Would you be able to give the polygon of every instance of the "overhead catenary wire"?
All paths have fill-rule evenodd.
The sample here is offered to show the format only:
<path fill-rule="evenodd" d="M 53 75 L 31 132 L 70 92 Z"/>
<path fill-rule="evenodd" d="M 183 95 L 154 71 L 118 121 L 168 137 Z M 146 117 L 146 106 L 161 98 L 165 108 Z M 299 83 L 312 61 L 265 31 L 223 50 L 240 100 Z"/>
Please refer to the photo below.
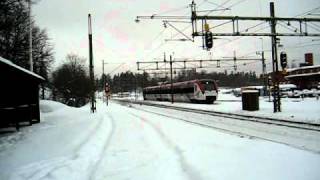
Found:
<path fill-rule="evenodd" d="M 218 6 L 213 10 L 216 10 L 222 7 L 230 1 L 231 0 L 227 0 L 225 1 L 220 5 Z M 215 11 L 212 11 L 207 13 L 204 15 L 208 15 L 212 13 L 213 12 Z M 222 10 L 223 13 L 226 9 L 225 7 L 225 10 Z"/>
<path fill-rule="evenodd" d="M 234 43 L 235 41 L 240 39 L 244 37 L 238 37 L 240 38 L 236 38 L 230 41 L 231 42 L 226 42 L 222 44 L 220 44 L 214 47 L 216 47 L 223 46 L 228 44 L 230 43 Z M 313 11 L 320 9 L 320 7 L 316 7 L 318 8 L 315 8 L 306 12 L 295 16 L 295 17 L 307 14 Z M 266 23 L 267 22 L 262 22 L 258 24 L 253 26 L 246 29 L 245 30 L 245 31 L 249 31 L 247 30 L 252 29 L 256 27 Z M 270 26 L 265 26 L 267 27 L 264 27 L 253 32 L 257 32 L 260 31 L 269 27 Z M 227 24 L 227 22 L 223 23 L 222 24 L 222 25 Z M 313 29 L 315 29 L 314 26 Z M 239 2 L 241 2 L 240 0 Z M 235 4 L 237 4 L 236 2 Z M 290 30 L 292 30 L 291 28 Z"/>
<path fill-rule="evenodd" d="M 189 9 L 189 6 L 181 6 L 183 7 L 174 8 L 161 12 L 154 14 L 157 15 L 162 15 L 175 12 L 179 12 L 183 10 Z"/>
<path fill-rule="evenodd" d="M 160 38 L 163 34 L 165 32 L 166 28 L 163 29 L 163 30 L 158 33 L 155 37 L 156 38 L 154 38 L 149 42 L 145 44 L 147 45 L 152 45 L 154 41 L 155 41 Z"/>
<path fill-rule="evenodd" d="M 307 13 L 312 13 L 313 11 L 320 10 L 320 6 L 318 7 L 316 7 L 312 9 L 302 13 L 295 16 L 293 17 L 305 16 L 309 14 Z"/>
<path fill-rule="evenodd" d="M 307 26 L 315 30 L 320 32 L 320 26 L 315 25 L 317 24 L 309 23 L 309 26 Z"/>
<path fill-rule="evenodd" d="M 311 24 L 318 28 L 320 28 L 320 25 L 318 25 L 312 22 L 308 23 Z"/>
<path fill-rule="evenodd" d="M 157 47 L 152 49 L 151 52 L 148 53 L 144 58 L 146 59 L 147 58 L 153 53 L 159 50 L 161 50 L 159 49 L 167 43 L 168 42 L 164 41 L 162 43 L 157 46 Z M 183 32 L 190 27 L 189 24 L 188 26 L 182 29 L 182 33 Z M 170 38 L 174 38 L 177 37 L 180 33 L 177 33 L 175 34 Z"/>
<path fill-rule="evenodd" d="M 204 1 L 210 4 L 214 4 L 213 5 L 217 6 L 217 8 L 227 8 L 225 7 L 224 6 L 220 4 L 220 5 L 217 3 L 212 2 L 208 0 L 206 0 Z"/>
<path fill-rule="evenodd" d="M 167 43 L 165 42 L 162 43 L 158 46 L 145 56 L 145 58 L 149 57 L 149 56 L 164 45 Z M 218 6 L 217 5 L 217 9 L 219 7 L 223 7 L 223 5 L 228 3 L 231 0 L 226 0 L 225 2 Z M 207 0 L 203 0 L 198 6 L 199 7 L 203 5 L 203 4 L 207 2 Z M 188 26 L 182 30 L 180 31 L 183 32 L 187 29 L 191 27 L 193 25 L 190 25 Z M 176 9 L 169 10 L 171 11 L 178 10 L 182 8 L 176 8 Z M 165 12 L 163 13 L 154 14 L 153 16 L 166 13 L 168 12 Z M 178 33 L 174 35 L 173 36 L 172 38 L 176 37 L 179 33 Z M 239 3 L 236 3 L 231 6 L 234 6 L 238 4 Z M 245 1 L 246 0 L 241 0 L 237 2 Z M 186 8 L 184 7 L 186 6 L 182 7 L 183 8 Z M 174 16 L 169 16 L 172 17 Z M 184 18 L 183 16 L 182 18 Z"/>
<path fill-rule="evenodd" d="M 266 22 L 262 22 L 262 23 L 257 24 L 243 30 L 240 32 L 249 31 L 251 29 L 253 29 L 259 27 L 261 25 L 266 24 Z M 222 45 L 227 45 L 225 44 L 233 43 L 237 40 L 242 38 L 243 37 L 239 37 L 239 38 L 231 40 L 230 42 L 225 42 L 227 43 L 220 44 L 217 46 L 215 47 L 218 47 Z M 291 31 L 295 31 L 294 27 L 292 26 L 288 26 L 280 25 L 287 29 Z M 247 1 L 245 0 L 240 0 L 230 6 L 235 6 L 241 3 Z M 269 27 L 269 26 L 267 27 L 263 27 L 254 31 L 255 32 L 263 30 Z M 222 3 L 223 7 L 230 2 L 230 0 L 226 0 L 226 1 L 223 2 L 225 3 Z M 227 24 L 230 22 L 223 22 L 225 23 L 218 26 L 224 26 L 222 25 Z M 165 44 L 167 43 L 163 43 L 159 46 L 161 47 Z M 210 3 L 206 0 L 204 1 L 202 2 L 205 2 Z M 177 36 L 172 36 L 175 37 Z M 152 53 L 154 52 L 153 50 Z M 315 7 L 314 9 L 316 9 Z"/>

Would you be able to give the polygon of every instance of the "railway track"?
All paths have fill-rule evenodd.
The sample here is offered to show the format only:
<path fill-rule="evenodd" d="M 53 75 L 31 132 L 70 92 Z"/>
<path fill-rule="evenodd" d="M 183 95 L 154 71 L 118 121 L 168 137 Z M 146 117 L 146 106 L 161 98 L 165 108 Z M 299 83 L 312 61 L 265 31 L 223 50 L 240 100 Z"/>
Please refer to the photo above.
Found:
<path fill-rule="evenodd" d="M 156 104 L 148 102 L 141 101 L 119 100 L 117 101 L 135 104 L 145 105 L 150 106 L 162 108 L 166 108 L 180 111 L 184 111 L 201 114 L 213 116 L 218 117 L 229 118 L 235 120 L 247 121 L 252 122 L 268 124 L 293 128 L 308 130 L 320 132 L 320 124 L 304 122 L 292 121 L 284 119 L 272 118 L 266 117 L 262 117 L 249 115 L 230 113 L 221 112 L 205 110 L 196 109 L 183 107 L 172 106 L 170 105 Z"/>

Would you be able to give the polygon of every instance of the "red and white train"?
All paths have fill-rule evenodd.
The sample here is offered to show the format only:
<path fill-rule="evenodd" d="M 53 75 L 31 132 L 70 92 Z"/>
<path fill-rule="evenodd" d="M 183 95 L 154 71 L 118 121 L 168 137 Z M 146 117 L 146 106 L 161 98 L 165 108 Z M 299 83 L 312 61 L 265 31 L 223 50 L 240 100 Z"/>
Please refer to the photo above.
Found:
<path fill-rule="evenodd" d="M 173 83 L 173 89 L 174 101 L 179 102 L 205 103 L 212 104 L 216 99 L 217 101 L 218 91 L 218 87 L 215 81 L 210 79 L 203 79 L 199 80 L 195 80 L 187 81 L 183 82 Z M 143 94 L 144 100 L 168 101 L 172 100 L 171 99 L 171 85 L 170 83 L 168 84 L 164 84 L 157 86 L 147 87 L 143 89 Z"/>

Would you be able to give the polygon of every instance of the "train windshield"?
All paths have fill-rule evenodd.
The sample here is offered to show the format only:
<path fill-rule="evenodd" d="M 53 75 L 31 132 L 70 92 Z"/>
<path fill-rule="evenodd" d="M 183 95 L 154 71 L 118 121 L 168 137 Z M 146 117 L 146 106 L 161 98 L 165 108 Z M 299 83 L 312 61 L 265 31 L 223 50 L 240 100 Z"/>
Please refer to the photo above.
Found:
<path fill-rule="evenodd" d="M 210 81 L 204 81 L 200 82 L 203 84 L 205 90 L 210 91 L 215 90 L 215 86 L 214 82 Z"/>

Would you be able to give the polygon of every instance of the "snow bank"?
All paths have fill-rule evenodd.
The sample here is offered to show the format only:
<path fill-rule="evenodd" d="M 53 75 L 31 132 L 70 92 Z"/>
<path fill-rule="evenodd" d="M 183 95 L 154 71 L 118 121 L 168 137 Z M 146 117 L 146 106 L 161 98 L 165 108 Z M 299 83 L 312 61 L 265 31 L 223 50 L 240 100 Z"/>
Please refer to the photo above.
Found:
<path fill-rule="evenodd" d="M 68 108 L 68 106 L 66 106 L 66 105 L 59 102 L 47 100 L 41 100 L 40 103 L 40 111 L 43 113 L 47 113 L 51 112 L 64 108 Z"/>
<path fill-rule="evenodd" d="M 40 106 L 42 113 L 42 119 L 41 123 L 22 128 L 20 132 L 0 135 L 0 179 L 11 179 L 15 180 L 26 179 L 89 179 L 90 176 L 100 158 L 100 154 L 104 147 L 112 127 L 109 120 L 104 120 L 102 112 L 94 114 L 90 113 L 89 105 L 81 108 L 72 108 L 57 102 L 49 101 L 41 101 Z"/>

